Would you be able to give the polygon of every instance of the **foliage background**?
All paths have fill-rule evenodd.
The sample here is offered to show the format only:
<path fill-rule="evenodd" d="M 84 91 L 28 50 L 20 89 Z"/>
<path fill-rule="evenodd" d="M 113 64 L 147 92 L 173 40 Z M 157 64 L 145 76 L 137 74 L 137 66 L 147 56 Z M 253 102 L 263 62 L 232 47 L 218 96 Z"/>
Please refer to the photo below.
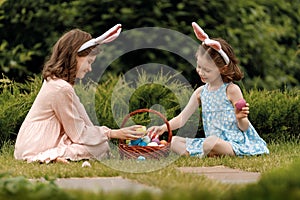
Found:
<path fill-rule="evenodd" d="M 142 27 L 160 27 L 175 30 L 187 35 L 196 40 L 191 27 L 191 22 L 195 21 L 212 37 L 221 37 L 227 40 L 234 48 L 245 74 L 244 84 L 247 89 L 255 87 L 261 89 L 280 89 L 300 86 L 300 57 L 299 53 L 300 35 L 300 0 L 251 0 L 247 1 L 241 0 L 129 0 L 125 1 L 105 0 L 0 0 L 0 71 L 11 79 L 23 82 L 30 76 L 40 73 L 44 60 L 50 52 L 53 44 L 63 33 L 73 28 L 79 28 L 91 33 L 93 36 L 97 36 L 117 23 L 122 23 L 124 31 Z M 200 81 L 194 71 L 193 67 L 188 66 L 186 62 L 177 56 L 169 53 L 155 50 L 138 50 L 127 54 L 112 63 L 108 70 L 115 73 L 125 72 L 130 68 L 144 63 L 153 62 L 160 63 L 171 66 L 181 72 L 194 86 L 199 85 Z"/>
<path fill-rule="evenodd" d="M 116 105 L 123 107 L 129 106 L 129 112 L 133 111 L 139 108 L 150 108 L 154 105 L 163 105 L 154 109 L 160 111 L 169 120 L 179 113 L 182 109 L 180 105 L 185 105 L 189 99 L 191 92 L 185 85 L 175 80 L 169 81 L 174 77 L 157 75 L 152 77 L 142 73 L 134 84 L 123 79 L 122 75 L 116 75 L 112 73 L 106 75 L 105 80 L 99 84 L 93 82 L 86 84 L 80 83 L 75 86 L 76 91 L 85 107 L 92 121 L 97 125 L 104 125 L 113 128 L 119 128 L 121 122 L 128 113 L 123 110 L 117 110 Z M 259 134 L 263 138 L 268 142 L 287 141 L 292 141 L 297 137 L 299 140 L 300 126 L 300 115 L 298 111 L 300 110 L 300 90 L 296 89 L 287 90 L 283 92 L 279 90 L 271 90 L 273 91 L 253 89 L 249 91 L 244 91 L 244 97 L 250 105 L 251 114 L 248 116 L 251 122 Z M 0 79 L 0 88 L 3 92 L 0 95 L 0 101 L 3 106 L 0 107 L 0 147 L 6 142 L 15 139 L 19 129 L 37 94 L 43 81 L 39 75 L 24 83 L 17 83 L 6 78 Z M 199 115 L 201 111 L 200 107 L 181 130 L 180 135 L 190 137 L 203 137 L 203 131 L 201 115 Z M 137 124 L 142 124 L 149 126 L 149 115 L 141 115 L 132 120 Z M 129 104 L 121 100 L 127 95 L 134 91 L 133 95 L 131 95 Z M 177 89 L 176 95 L 184 101 L 180 103 L 174 94 L 173 89 Z M 117 87 L 118 95 L 112 98 L 114 91 Z M 162 89 L 166 82 L 169 82 L 169 87 Z M 155 119 L 154 124 L 160 124 L 164 121 L 158 121 Z M 137 91 L 135 88 L 135 84 L 141 86 Z M 150 80 L 157 84 L 149 84 Z M 116 84 L 121 80 L 122 84 Z M 179 134 L 175 130 L 174 135 Z M 163 92 L 164 96 L 160 96 Z"/>
<path fill-rule="evenodd" d="M 300 0 L 142 0 L 129 0 L 125 1 L 105 0 L 0 0 L 0 71 L 3 75 L 1 81 L 0 100 L 1 104 L 0 117 L 1 141 L 15 137 L 19 127 L 32 103 L 40 87 L 42 81 L 39 77 L 44 61 L 51 52 L 51 47 L 63 33 L 73 28 L 79 28 L 90 33 L 95 37 L 116 24 L 121 23 L 124 31 L 144 27 L 159 27 L 181 32 L 198 42 L 195 37 L 190 24 L 195 21 L 212 37 L 221 37 L 227 40 L 233 46 L 246 77 L 240 84 L 243 88 L 245 97 L 251 105 L 251 121 L 265 139 L 270 140 L 282 136 L 299 135 L 299 94 L 298 90 L 300 85 Z M 169 52 L 152 49 L 143 49 L 127 53 L 111 63 L 105 72 L 107 78 L 91 89 L 98 91 L 94 103 L 84 99 L 86 108 L 97 108 L 96 113 L 90 117 L 100 119 L 99 123 L 113 128 L 117 126 L 111 111 L 111 90 L 115 85 L 119 75 L 139 65 L 147 63 L 159 63 L 173 68 L 183 75 L 194 88 L 201 85 L 199 78 L 193 67 L 187 61 L 176 55 Z M 148 106 L 161 99 L 164 103 L 169 102 L 167 111 L 169 119 L 181 110 L 169 91 L 159 85 L 149 86 L 145 85 L 134 92 L 132 99 L 131 109 Z M 122 95 L 133 89 L 128 84 Z M 178 48 L 182 47 L 179 41 L 172 41 Z M 164 94 L 165 98 L 158 96 L 152 97 L 154 93 Z M 199 134 L 201 135 L 201 125 L 199 125 Z"/>

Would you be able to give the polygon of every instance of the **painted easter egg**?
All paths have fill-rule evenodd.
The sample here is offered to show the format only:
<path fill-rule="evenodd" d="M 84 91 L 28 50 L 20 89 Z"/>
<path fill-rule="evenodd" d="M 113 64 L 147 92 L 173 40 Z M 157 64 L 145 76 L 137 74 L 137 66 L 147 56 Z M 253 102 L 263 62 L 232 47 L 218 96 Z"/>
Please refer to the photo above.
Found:
<path fill-rule="evenodd" d="M 147 129 L 146 126 L 142 126 L 141 128 L 137 128 L 136 130 L 137 132 L 141 132 L 145 134 L 147 133 Z"/>
<path fill-rule="evenodd" d="M 143 141 L 142 141 L 137 145 L 140 146 L 147 146 L 147 143 Z"/>
<path fill-rule="evenodd" d="M 151 142 L 146 146 L 157 146 L 159 145 L 155 142 Z"/>
<path fill-rule="evenodd" d="M 242 110 L 242 108 L 246 106 L 246 102 L 245 99 L 240 99 L 236 104 L 235 102 L 235 106 L 238 110 Z"/>
<path fill-rule="evenodd" d="M 166 140 L 162 140 L 161 139 L 160 144 L 165 145 L 167 145 L 167 141 Z"/>
<path fill-rule="evenodd" d="M 160 144 L 160 140 L 157 138 L 153 138 L 151 142 L 157 142 L 155 143 Z"/>
<path fill-rule="evenodd" d="M 143 156 L 138 156 L 137 160 L 142 161 L 147 159 Z"/>
<path fill-rule="evenodd" d="M 145 136 L 141 139 L 148 144 L 148 142 L 149 144 L 151 140 L 149 136 Z"/>
<path fill-rule="evenodd" d="M 130 141 L 130 145 L 135 146 L 139 144 L 139 143 L 143 141 L 142 140 L 140 137 L 139 139 L 133 140 Z"/>

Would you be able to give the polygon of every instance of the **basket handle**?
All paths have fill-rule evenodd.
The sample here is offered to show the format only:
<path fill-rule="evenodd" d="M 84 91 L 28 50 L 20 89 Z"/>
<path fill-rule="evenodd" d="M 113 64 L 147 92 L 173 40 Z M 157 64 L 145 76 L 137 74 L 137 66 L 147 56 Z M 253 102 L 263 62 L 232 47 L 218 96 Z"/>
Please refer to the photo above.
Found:
<path fill-rule="evenodd" d="M 121 127 L 122 129 L 130 117 L 138 113 L 149 112 L 149 113 L 153 113 L 157 115 L 161 118 L 162 118 L 166 125 L 167 125 L 168 133 L 168 141 L 166 142 L 170 143 L 172 138 L 172 131 L 170 127 L 169 123 L 166 117 L 159 112 L 155 110 L 149 109 L 143 108 L 145 109 L 139 109 L 132 112 L 125 116 L 125 117 L 121 125 Z M 123 141 L 124 140 L 120 140 L 121 144 Z"/>

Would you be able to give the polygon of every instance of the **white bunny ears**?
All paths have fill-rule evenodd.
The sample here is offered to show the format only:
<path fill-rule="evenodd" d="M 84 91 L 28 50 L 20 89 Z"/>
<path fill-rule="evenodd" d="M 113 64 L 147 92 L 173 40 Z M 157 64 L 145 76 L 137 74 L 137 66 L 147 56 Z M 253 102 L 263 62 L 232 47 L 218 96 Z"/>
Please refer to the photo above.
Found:
<path fill-rule="evenodd" d="M 96 38 L 94 38 L 86 42 L 81 46 L 77 52 L 80 52 L 92 46 L 100 44 L 108 43 L 116 39 L 119 35 L 121 31 L 121 24 L 118 24 L 113 27 L 100 36 Z"/>
<path fill-rule="evenodd" d="M 208 35 L 203 31 L 203 30 L 197 23 L 193 22 L 192 25 L 193 28 L 197 38 L 201 41 L 206 45 L 209 46 L 214 49 L 221 55 L 224 60 L 226 64 L 229 64 L 230 59 L 229 58 L 227 54 L 222 50 L 221 45 L 218 41 L 209 39 Z"/>

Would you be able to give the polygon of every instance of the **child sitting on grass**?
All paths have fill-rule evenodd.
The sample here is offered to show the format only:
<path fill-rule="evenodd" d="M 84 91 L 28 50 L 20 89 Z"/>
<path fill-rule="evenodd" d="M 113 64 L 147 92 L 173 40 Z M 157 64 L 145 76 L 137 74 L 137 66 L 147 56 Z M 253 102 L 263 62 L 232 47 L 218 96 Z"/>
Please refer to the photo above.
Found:
<path fill-rule="evenodd" d="M 197 37 L 202 42 L 196 54 L 197 60 L 197 71 L 204 85 L 195 90 L 185 108 L 180 114 L 169 121 L 170 126 L 172 130 L 180 128 L 186 123 L 188 119 L 197 109 L 201 104 L 202 110 L 203 126 L 206 138 L 185 138 L 178 136 L 173 136 L 171 144 L 171 150 L 181 155 L 199 156 L 200 157 L 207 156 L 211 157 L 228 155 L 233 156 L 268 154 L 269 152 L 266 143 L 258 134 L 248 119 L 249 109 L 249 104 L 247 103 L 240 109 L 235 106 L 238 101 L 243 98 L 241 90 L 233 81 L 238 81 L 242 79 L 243 75 L 237 64 L 238 62 L 231 46 L 224 39 L 209 39 L 208 35 L 195 23 L 191 24 Z M 167 131 L 166 124 L 159 126 L 152 126 L 147 130 L 150 137 L 156 136 L 157 137 Z"/>
<path fill-rule="evenodd" d="M 71 30 L 63 35 L 54 45 L 52 54 L 48 61 L 46 62 L 42 73 L 44 81 L 42 86 L 18 133 L 15 146 L 14 157 L 20 160 L 25 160 L 29 162 L 37 161 L 42 163 L 57 162 L 67 163 L 68 160 L 77 161 L 83 159 L 101 159 L 109 156 L 110 151 L 108 142 L 110 138 L 127 139 L 137 139 L 143 136 L 145 132 L 135 131 L 142 126 L 138 125 L 113 130 L 105 126 L 95 126 L 90 120 L 73 87 L 75 83 L 75 79 L 82 79 L 86 74 L 92 70 L 91 66 L 99 52 L 99 46 L 115 39 L 119 34 L 121 30 L 120 23 L 96 39 L 93 39 L 90 34 L 78 29 Z"/>

